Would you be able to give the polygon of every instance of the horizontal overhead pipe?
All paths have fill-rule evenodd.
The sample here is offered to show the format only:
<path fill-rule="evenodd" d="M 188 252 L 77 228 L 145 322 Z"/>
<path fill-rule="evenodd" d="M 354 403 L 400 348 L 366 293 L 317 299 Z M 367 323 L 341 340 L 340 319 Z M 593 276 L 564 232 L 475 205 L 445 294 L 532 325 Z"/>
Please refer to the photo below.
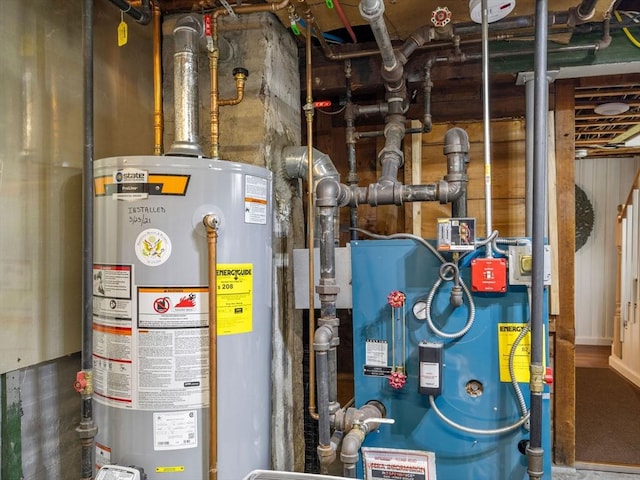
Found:
<path fill-rule="evenodd" d="M 110 2 L 116 6 L 124 13 L 125 13 L 132 18 L 138 23 L 145 25 L 149 24 L 151 20 L 152 16 L 151 8 L 150 4 L 150 0 L 143 0 L 140 8 L 136 8 L 131 5 L 131 3 L 126 0 L 110 0 Z"/>

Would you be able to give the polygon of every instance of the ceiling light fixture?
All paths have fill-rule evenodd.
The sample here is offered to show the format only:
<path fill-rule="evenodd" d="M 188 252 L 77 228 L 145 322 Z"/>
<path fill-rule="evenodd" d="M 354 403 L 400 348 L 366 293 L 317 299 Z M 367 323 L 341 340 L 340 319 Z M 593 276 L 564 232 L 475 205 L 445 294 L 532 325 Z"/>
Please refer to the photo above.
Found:
<path fill-rule="evenodd" d="M 629 105 L 625 103 L 621 102 L 611 102 L 598 105 L 594 108 L 595 113 L 605 116 L 617 115 L 625 112 L 629 110 Z"/>

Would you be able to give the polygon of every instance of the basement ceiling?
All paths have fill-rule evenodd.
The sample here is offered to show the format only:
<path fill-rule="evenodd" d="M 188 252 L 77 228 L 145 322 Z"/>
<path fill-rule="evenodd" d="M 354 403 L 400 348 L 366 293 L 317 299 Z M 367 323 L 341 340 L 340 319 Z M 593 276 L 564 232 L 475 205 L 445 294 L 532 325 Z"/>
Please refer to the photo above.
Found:
<path fill-rule="evenodd" d="M 603 157 L 640 155 L 640 146 L 626 146 L 634 134 L 640 132 L 640 74 L 576 78 L 575 112 L 576 116 L 575 140 L 577 157 Z M 300 46 L 304 47 L 305 21 L 310 20 L 313 26 L 324 34 L 323 49 L 317 48 L 318 44 L 314 39 L 314 68 L 317 60 L 319 65 L 326 61 L 327 49 L 332 53 L 351 55 L 355 52 L 375 48 L 371 30 L 359 11 L 360 0 L 290 0 L 296 10 L 281 10 L 277 14 L 282 23 L 288 27 L 297 14 Z M 412 32 L 425 25 L 432 25 L 432 17 L 437 9 L 446 8 L 451 15 L 450 22 L 455 29 L 479 26 L 471 20 L 468 0 L 443 1 L 437 0 L 384 0 L 385 9 L 384 18 L 392 41 L 400 43 L 409 38 Z M 274 3 L 260 0 L 157 0 L 163 13 L 173 13 L 189 11 L 206 11 L 226 5 L 231 8 L 240 5 Z M 602 31 L 602 23 L 613 5 L 617 3 L 616 10 L 625 11 L 638 10 L 637 0 L 594 0 L 594 15 L 580 24 L 598 24 L 598 31 Z M 512 5 L 514 10 L 504 19 L 535 17 L 536 0 L 513 0 L 514 7 L 509 1 L 495 3 Z M 559 0 L 548 3 L 549 12 L 561 15 L 576 11 L 580 4 L 580 0 Z M 567 44 L 574 32 L 564 24 L 561 28 L 549 27 L 550 39 Z M 605 109 L 604 113 L 595 113 L 595 107 L 609 103 L 627 104 L 629 110 L 619 113 Z M 519 27 L 517 33 L 531 41 L 534 27 Z M 500 29 L 498 21 L 489 26 L 500 34 L 509 34 L 513 31 Z M 449 83 L 450 95 L 454 83 Z M 639 13 L 635 12 L 635 23 Z"/>

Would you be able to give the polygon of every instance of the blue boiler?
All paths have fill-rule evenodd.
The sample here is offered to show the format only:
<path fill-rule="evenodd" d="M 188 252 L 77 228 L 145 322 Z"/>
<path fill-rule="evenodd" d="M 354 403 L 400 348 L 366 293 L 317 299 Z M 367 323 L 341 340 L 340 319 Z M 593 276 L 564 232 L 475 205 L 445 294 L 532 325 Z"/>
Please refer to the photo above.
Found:
<path fill-rule="evenodd" d="M 459 264 L 460 276 L 467 286 L 475 308 L 475 320 L 466 333 L 457 339 L 442 338 L 432 330 L 419 312 L 434 284 L 438 281 L 441 262 L 430 250 L 414 239 L 397 240 L 351 241 L 353 309 L 354 390 L 356 406 L 375 399 L 385 404 L 387 417 L 395 420 L 395 424 L 383 425 L 367 436 L 362 447 L 373 447 L 434 452 L 437 480 L 522 480 L 527 478 L 527 458 L 524 452 L 529 435 L 526 424 L 506 433 L 496 434 L 467 433 L 442 420 L 431 407 L 429 395 L 419 393 L 420 369 L 419 343 L 438 347 L 441 391 L 433 397 L 438 410 L 453 423 L 475 430 L 492 430 L 515 424 L 522 416 L 521 407 L 508 373 L 510 348 L 518 331 L 527 324 L 529 317 L 528 286 L 508 285 L 505 293 L 478 293 L 470 291 L 470 257 L 484 255 L 484 250 L 464 255 Z M 444 281 L 432 297 L 430 317 L 440 332 L 456 332 L 464 328 L 468 321 L 470 304 L 468 295 L 463 295 L 463 304 L 453 308 L 449 301 L 452 282 Z M 512 356 L 512 368 L 524 402 L 529 403 L 528 352 L 529 338 L 525 337 Z M 545 386 L 543 397 L 542 442 L 544 453 L 544 480 L 551 479 L 550 404 L 549 386 Z M 402 388 L 392 388 L 388 373 L 397 369 L 406 373 L 406 382 Z M 389 293 L 400 291 L 407 297 L 402 307 L 394 308 L 388 302 Z M 544 349 L 548 366 L 548 335 L 545 334 Z M 544 330 L 548 332 L 547 310 L 545 305 Z M 363 466 L 359 464 L 358 477 L 363 478 Z M 452 253 L 443 254 L 449 261 Z"/>

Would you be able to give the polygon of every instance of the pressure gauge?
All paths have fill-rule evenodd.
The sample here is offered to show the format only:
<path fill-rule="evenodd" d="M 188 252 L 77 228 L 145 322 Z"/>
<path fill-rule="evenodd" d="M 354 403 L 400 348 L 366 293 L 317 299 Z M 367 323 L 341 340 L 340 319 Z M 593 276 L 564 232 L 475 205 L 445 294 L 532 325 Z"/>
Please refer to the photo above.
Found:
<path fill-rule="evenodd" d="M 414 304 L 412 308 L 413 313 L 416 318 L 420 320 L 425 320 L 427 315 L 427 304 L 424 300 L 419 300 L 414 303 Z"/>

